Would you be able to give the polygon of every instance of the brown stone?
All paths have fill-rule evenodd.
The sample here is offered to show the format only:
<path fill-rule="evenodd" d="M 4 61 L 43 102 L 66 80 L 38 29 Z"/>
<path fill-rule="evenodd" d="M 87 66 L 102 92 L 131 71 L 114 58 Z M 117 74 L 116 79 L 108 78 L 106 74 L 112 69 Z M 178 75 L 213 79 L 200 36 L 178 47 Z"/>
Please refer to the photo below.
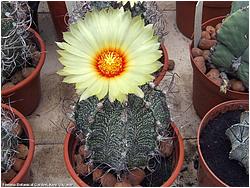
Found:
<path fill-rule="evenodd" d="M 83 163 L 78 163 L 76 166 L 76 170 L 75 168 L 76 173 L 82 176 L 84 176 L 88 174 L 88 165 L 87 165 Z"/>
<path fill-rule="evenodd" d="M 128 179 L 131 184 L 131 185 L 135 186 L 140 184 L 143 180 L 144 179 L 146 174 L 145 174 L 144 170 L 137 168 L 132 170 L 131 170 L 129 174 L 128 175 Z"/>
<path fill-rule="evenodd" d="M 108 173 L 104 175 L 101 177 L 101 183 L 103 187 L 113 187 L 117 182 L 117 180 L 115 176 L 110 173 Z"/>
<path fill-rule="evenodd" d="M 173 151 L 173 140 L 164 140 L 166 141 L 161 141 L 160 144 L 160 152 L 166 157 L 168 157 L 172 155 Z"/>
<path fill-rule="evenodd" d="M 12 167 L 16 172 L 19 172 L 21 169 L 25 161 L 25 160 L 17 158 L 12 158 L 14 159 L 14 163 Z"/>
<path fill-rule="evenodd" d="M 93 177 L 93 181 L 95 182 L 99 182 L 102 175 L 103 175 L 103 171 L 102 170 L 97 168 L 98 169 L 94 170 L 92 175 Z"/>
<path fill-rule="evenodd" d="M 4 90 L 8 88 L 10 88 L 14 86 L 15 86 L 12 82 L 8 82 L 6 83 L 2 86 L 2 90 Z"/>
<path fill-rule="evenodd" d="M 118 182 L 113 186 L 116 187 L 132 187 L 132 185 L 130 183 L 126 182 Z"/>
<path fill-rule="evenodd" d="M 22 71 L 19 71 L 15 73 L 11 78 L 11 82 L 14 84 L 16 84 L 23 80 L 24 78 L 22 74 Z"/>
<path fill-rule="evenodd" d="M 28 154 L 28 152 L 29 150 L 27 146 L 23 144 L 19 144 L 17 149 L 18 153 L 16 155 L 17 158 L 22 159 L 26 159 L 26 158 Z"/>
<path fill-rule="evenodd" d="M 9 183 L 17 174 L 13 169 L 10 169 L 10 170 L 4 173 L 1 173 L 1 180 L 7 182 L 5 183 Z"/>
<path fill-rule="evenodd" d="M 169 63 L 168 66 L 168 70 L 170 71 L 174 69 L 175 65 L 175 64 L 174 60 L 169 60 L 168 63 Z"/>
<path fill-rule="evenodd" d="M 27 67 L 22 69 L 22 74 L 24 78 L 26 78 L 32 74 L 32 72 L 36 69 L 32 67 Z"/>

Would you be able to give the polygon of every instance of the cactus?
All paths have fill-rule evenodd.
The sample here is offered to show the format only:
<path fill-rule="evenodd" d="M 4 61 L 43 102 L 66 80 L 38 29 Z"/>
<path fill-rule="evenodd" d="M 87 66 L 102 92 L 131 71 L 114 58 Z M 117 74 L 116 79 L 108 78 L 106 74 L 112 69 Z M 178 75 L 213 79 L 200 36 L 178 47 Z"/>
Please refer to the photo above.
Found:
<path fill-rule="evenodd" d="M 242 4 L 239 2 L 234 2 L 232 8 L 232 14 L 230 15 L 223 21 L 222 26 L 218 31 L 216 37 L 218 42 L 216 46 L 211 48 L 210 62 L 222 71 L 228 74 L 241 80 L 248 89 L 249 81 L 249 55 L 248 51 L 249 39 L 249 8 L 248 6 L 240 8 Z"/>
<path fill-rule="evenodd" d="M 143 18 L 146 25 L 149 24 L 153 24 L 154 29 L 157 36 L 159 36 L 159 40 L 160 40 L 167 34 L 166 29 L 167 25 L 166 20 L 163 15 L 164 13 L 160 12 L 156 2 L 146 1 L 138 1 L 133 4 L 133 6 L 131 6 L 130 2 L 123 3 L 118 1 L 79 1 L 81 2 L 76 2 L 75 6 L 73 7 L 73 11 L 69 16 L 69 21 L 67 21 L 71 24 L 76 22 L 79 18 L 83 18 L 87 12 L 95 10 L 99 10 L 107 8 L 114 8 L 114 9 L 123 7 L 124 10 L 132 12 L 131 13 L 132 17 L 138 16 L 139 14 Z"/>
<path fill-rule="evenodd" d="M 143 168 L 147 167 L 149 159 L 159 154 L 159 145 L 157 142 L 171 135 L 170 126 L 170 116 L 166 101 L 165 95 L 160 91 L 152 88 L 147 84 L 141 87 L 145 95 L 143 99 L 132 94 L 128 95 L 128 100 L 126 104 L 122 104 L 117 101 L 112 103 L 106 98 L 102 101 L 100 103 L 96 97 L 92 97 L 86 100 L 79 102 L 76 106 L 75 114 L 76 128 L 78 131 L 82 132 L 85 138 L 85 148 L 91 152 L 90 162 L 91 161 L 95 164 L 105 164 L 107 165 L 118 174 L 122 171 L 138 167 Z"/>
<path fill-rule="evenodd" d="M 248 175 L 249 171 L 249 125 L 249 112 L 242 112 L 241 114 L 240 123 L 232 125 L 231 127 L 226 130 L 226 134 L 230 140 L 232 147 L 232 148 L 229 154 L 229 158 L 232 159 L 239 161 L 241 165 L 242 164 L 245 168 Z"/>
<path fill-rule="evenodd" d="M 17 153 L 18 139 L 19 139 L 16 132 L 15 133 L 15 128 L 17 128 L 19 120 L 18 122 L 18 120 L 12 112 L 2 109 L 1 114 L 1 172 L 4 173 L 11 169 L 11 168 L 13 164 L 13 156 Z"/>
<path fill-rule="evenodd" d="M 29 41 L 28 43 L 30 33 L 28 30 L 31 24 L 31 16 L 28 4 L 28 2 L 19 2 L 11 1 L 13 2 L 2 1 L 1 4 L 1 25 L 2 23 L 1 30 L 1 53 L 2 57 L 1 61 L 2 71 L 1 70 L 2 76 L 2 84 L 4 84 L 15 72 L 24 67 L 30 64 L 31 52 L 30 50 L 32 46 Z"/>

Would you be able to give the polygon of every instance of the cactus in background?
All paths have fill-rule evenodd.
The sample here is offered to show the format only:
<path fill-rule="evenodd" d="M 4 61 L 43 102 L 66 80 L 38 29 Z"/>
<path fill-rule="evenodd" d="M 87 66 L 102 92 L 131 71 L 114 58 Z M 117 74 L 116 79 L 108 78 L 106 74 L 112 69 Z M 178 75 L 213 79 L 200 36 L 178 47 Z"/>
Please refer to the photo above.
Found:
<path fill-rule="evenodd" d="M 3 1 L 1 4 L 1 57 L 1 62 L 2 84 L 8 80 L 16 71 L 26 66 L 30 63 L 29 61 L 31 57 L 31 51 L 32 45 L 28 43 L 28 38 L 30 34 L 28 30 L 31 24 L 32 20 L 29 7 L 27 2 L 19 2 L 11 1 L 13 2 Z"/>
<path fill-rule="evenodd" d="M 134 17 L 140 15 L 144 20 L 145 24 L 153 24 L 154 29 L 156 34 L 159 38 L 160 41 L 167 33 L 166 29 L 167 25 L 167 23 L 163 12 L 159 11 L 158 4 L 154 1 L 137 1 L 132 3 L 128 1 L 127 2 L 115 1 L 78 1 L 71 5 L 72 7 L 73 5 L 73 11 L 69 15 L 69 21 L 68 19 L 69 24 L 75 23 L 79 18 L 83 18 L 87 12 L 95 10 L 101 10 L 107 8 L 115 8 L 113 9 L 124 7 L 122 8 L 126 11 L 130 11 L 133 18 Z"/>
<path fill-rule="evenodd" d="M 122 104 L 117 101 L 112 103 L 106 98 L 100 102 L 96 97 L 92 97 L 86 100 L 79 102 L 76 107 L 75 114 L 76 127 L 78 131 L 82 132 L 85 138 L 85 146 L 91 153 L 90 159 L 95 165 L 100 164 L 106 164 L 118 174 L 124 170 L 130 170 L 136 167 L 144 168 L 147 167 L 149 159 L 159 154 L 159 142 L 157 145 L 157 141 L 161 141 L 171 136 L 170 122 L 170 116 L 166 101 L 165 95 L 160 91 L 152 88 L 147 84 L 141 87 L 145 95 L 143 99 L 132 94 L 128 95 L 128 100 L 126 104 Z"/>
<path fill-rule="evenodd" d="M 248 89 L 249 82 L 249 24 L 249 11 L 248 2 L 245 3 L 239 2 L 233 2 L 232 7 L 231 15 L 230 15 L 223 21 L 222 26 L 218 31 L 216 37 L 218 42 L 216 46 L 211 48 L 210 62 L 222 71 L 241 80 Z M 240 7 L 247 4 L 246 7 Z"/>
<path fill-rule="evenodd" d="M 248 172 L 249 168 L 249 113 L 248 111 L 246 112 L 242 112 L 241 114 L 240 123 L 232 125 L 231 127 L 226 130 L 226 134 L 230 140 L 232 147 L 232 148 L 229 154 L 229 158 L 232 159 L 239 161 L 245 168 L 248 175 L 249 171 Z"/>
<path fill-rule="evenodd" d="M 17 134 L 15 130 L 17 127 L 19 122 L 15 115 L 10 112 L 10 111 L 2 109 L 1 112 L 1 172 L 4 173 L 10 170 L 13 164 L 13 157 L 17 152 L 18 142 L 18 138 Z"/>

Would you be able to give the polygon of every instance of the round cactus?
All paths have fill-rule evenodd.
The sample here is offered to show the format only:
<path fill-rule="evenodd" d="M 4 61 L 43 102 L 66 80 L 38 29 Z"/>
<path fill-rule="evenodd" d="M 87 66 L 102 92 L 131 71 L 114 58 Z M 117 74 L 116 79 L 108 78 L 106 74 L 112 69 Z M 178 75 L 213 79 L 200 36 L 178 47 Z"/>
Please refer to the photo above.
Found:
<path fill-rule="evenodd" d="M 128 96 L 128 100 L 126 104 L 122 104 L 117 101 L 111 103 L 107 98 L 100 102 L 96 97 L 92 97 L 86 100 L 79 102 L 76 107 L 75 116 L 77 130 L 83 132 L 85 139 L 86 147 L 91 153 L 91 160 L 93 163 L 106 164 L 118 173 L 123 170 L 132 169 L 136 167 L 144 168 L 147 167 L 149 159 L 155 155 L 159 154 L 159 147 L 156 141 L 173 135 L 170 135 L 170 116 L 166 101 L 165 95 L 160 91 L 152 88 L 148 85 L 144 85 L 142 89 L 145 94 L 144 99 L 131 94 Z"/>
<path fill-rule="evenodd" d="M 30 34 L 28 30 L 32 22 L 30 10 L 27 2 L 9 2 L 5 1 L 1 3 L 2 7 L 1 12 L 1 42 L 1 56 L 2 54 L 1 63 L 2 83 L 6 82 L 6 80 L 10 78 L 16 71 L 30 63 L 29 60 L 31 57 L 31 44 L 28 43 L 28 38 Z"/>
<path fill-rule="evenodd" d="M 223 21 L 222 26 L 219 30 L 216 37 L 218 42 L 216 46 L 211 49 L 210 62 L 220 69 L 220 70 L 225 72 L 241 80 L 248 89 L 249 81 L 249 56 L 248 52 L 249 38 L 249 27 L 248 29 L 249 21 L 249 6 L 245 7 L 235 10 L 236 4 L 233 8 L 232 14 Z"/>

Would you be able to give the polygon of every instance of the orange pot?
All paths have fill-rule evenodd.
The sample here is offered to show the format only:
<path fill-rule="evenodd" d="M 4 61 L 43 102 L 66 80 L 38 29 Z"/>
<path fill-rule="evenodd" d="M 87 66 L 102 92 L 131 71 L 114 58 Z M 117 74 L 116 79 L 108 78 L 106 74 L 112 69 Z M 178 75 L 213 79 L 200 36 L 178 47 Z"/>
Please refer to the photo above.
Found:
<path fill-rule="evenodd" d="M 82 181 L 76 173 L 73 167 L 73 156 L 75 152 L 78 141 L 75 138 L 74 131 L 70 131 L 72 132 L 68 132 L 65 138 L 64 145 L 64 158 L 66 166 L 68 171 L 71 176 L 79 186 L 84 187 L 90 186 L 83 181 Z M 161 186 L 166 187 L 171 186 L 177 177 L 178 176 L 183 164 L 184 158 L 184 147 L 183 140 L 178 130 L 178 129 L 174 123 L 171 124 L 171 125 L 175 133 L 176 137 L 174 144 L 175 144 L 175 154 L 173 166 L 173 171 L 171 177 Z M 74 130 L 74 124 L 72 123 L 68 126 L 72 128 L 71 130 Z"/>
<path fill-rule="evenodd" d="M 67 11 L 66 5 L 64 1 L 47 1 L 47 2 L 50 12 L 57 34 L 58 40 L 61 41 L 63 40 L 63 35 L 62 33 L 67 31 L 67 26 L 65 22 L 65 21 L 69 20 L 68 19 L 67 15 L 66 17 Z"/>
<path fill-rule="evenodd" d="M 207 164 L 203 156 L 200 145 L 200 136 L 202 131 L 206 126 L 208 122 L 216 117 L 221 113 L 225 112 L 239 109 L 239 107 L 243 107 L 245 110 L 249 110 L 249 101 L 247 100 L 231 100 L 233 101 L 228 101 L 220 104 L 211 109 L 204 117 L 201 121 L 201 122 L 198 129 L 197 137 L 199 160 L 198 178 L 199 186 L 211 187 L 209 186 L 216 187 L 222 187 L 229 186 L 217 177 L 212 171 Z"/>
<path fill-rule="evenodd" d="M 176 20 L 177 26 L 181 33 L 187 37 L 190 39 L 194 30 L 194 26 L 195 8 L 197 1 L 176 1 Z M 205 1 L 203 4 L 203 13 L 202 22 L 204 22 L 212 18 L 220 16 L 224 16 L 230 13 L 231 7 L 231 1 Z"/>
<path fill-rule="evenodd" d="M 161 48 L 163 52 L 164 60 L 162 70 L 159 72 L 154 81 L 154 83 L 156 86 L 160 84 L 161 81 L 164 77 L 168 69 L 168 62 L 169 64 L 168 60 L 169 62 L 167 50 L 165 46 L 163 45 L 165 44 L 161 44 Z"/>
<path fill-rule="evenodd" d="M 18 183 L 27 183 L 29 179 L 30 171 L 30 166 L 33 158 L 35 147 L 35 141 L 33 133 L 31 126 L 27 120 L 20 112 L 13 108 L 5 104 L 1 104 L 1 107 L 6 110 L 12 111 L 16 116 L 16 117 L 20 119 L 20 122 L 24 131 L 26 134 L 29 141 L 29 145 L 28 148 L 29 148 L 27 157 L 21 169 L 15 177 L 8 183 L 14 185 Z"/>
<path fill-rule="evenodd" d="M 40 74 L 40 72 L 44 63 L 46 54 L 45 44 L 40 36 L 37 32 L 30 28 L 30 30 L 35 36 L 40 45 L 41 55 L 38 63 L 35 69 L 31 74 L 31 75 L 14 86 L 1 91 L 2 98 L 3 102 L 9 104 L 16 109 L 26 116 L 31 114 L 37 107 L 39 103 L 41 95 Z"/>
<path fill-rule="evenodd" d="M 240 92 L 229 90 L 228 89 L 226 94 L 220 92 L 220 87 L 208 79 L 206 75 L 200 71 L 193 61 L 191 50 L 193 46 L 193 41 L 190 47 L 190 58 L 193 69 L 193 104 L 196 111 L 198 115 L 202 118 L 212 107 L 216 106 L 216 105 L 229 100 L 235 100 L 239 99 L 242 100 L 246 100 L 249 98 L 249 94 L 244 92 Z M 221 17 L 214 18 L 202 24 L 204 30 L 206 28 L 205 27 L 209 25 L 216 26 L 216 24 L 220 23 L 225 16 L 221 16 Z"/>

